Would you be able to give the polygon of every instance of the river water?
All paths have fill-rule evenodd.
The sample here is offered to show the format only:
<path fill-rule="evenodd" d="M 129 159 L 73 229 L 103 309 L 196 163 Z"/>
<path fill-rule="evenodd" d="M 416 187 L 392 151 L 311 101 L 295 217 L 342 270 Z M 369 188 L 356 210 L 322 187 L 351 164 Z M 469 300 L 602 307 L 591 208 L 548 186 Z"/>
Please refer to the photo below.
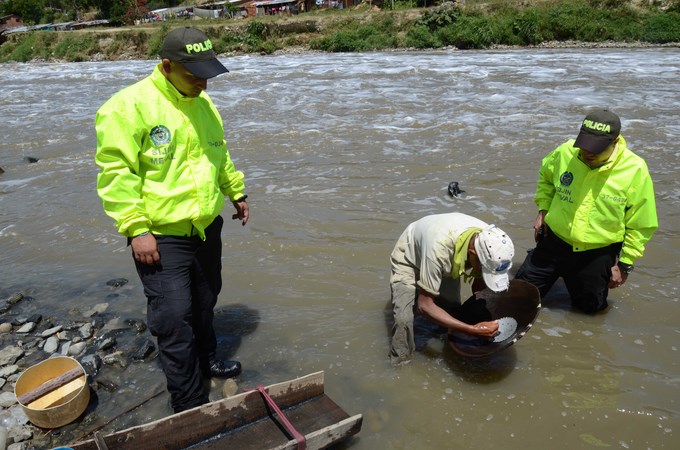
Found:
<path fill-rule="evenodd" d="M 222 356 L 240 358 L 245 370 L 237 382 L 243 389 L 281 381 L 320 370 L 325 371 L 327 393 L 349 413 L 365 415 L 362 431 L 345 447 L 354 449 L 531 448 L 680 448 L 678 264 L 680 213 L 680 48 L 616 49 L 464 51 L 244 56 L 223 59 L 231 73 L 209 81 L 209 92 L 223 116 L 231 154 L 238 168 L 245 171 L 252 217 L 246 227 L 228 220 L 224 230 L 224 289 L 219 299 L 217 320 Z M 497 224 L 511 235 L 516 245 L 515 270 L 532 244 L 533 196 L 540 159 L 564 140 L 574 137 L 588 108 L 607 106 L 619 113 L 630 148 L 646 159 L 655 182 L 660 227 L 625 287 L 612 292 L 609 312 L 590 317 L 571 310 L 559 285 L 548 297 L 533 329 L 515 345 L 487 360 L 461 360 L 438 338 L 427 339 L 411 365 L 395 368 L 387 361 L 389 333 L 389 254 L 397 238 L 409 222 L 428 214 L 460 211 Z M 0 65 L 1 110 L 0 174 L 0 297 L 21 290 L 54 311 L 85 310 L 105 301 L 110 305 L 106 314 L 144 318 L 145 300 L 125 243 L 103 211 L 96 194 L 94 112 L 111 94 L 151 72 L 154 61 Z M 102 373 L 122 385 L 116 397 L 101 397 L 97 408 L 102 416 L 117 414 L 165 385 L 157 363 Z M 132 424 L 168 415 L 166 398 L 162 395 L 116 426 Z M 445 187 L 455 179 L 466 192 L 461 198 L 448 197 Z M 114 291 L 105 281 L 125 277 L 130 283 Z"/>

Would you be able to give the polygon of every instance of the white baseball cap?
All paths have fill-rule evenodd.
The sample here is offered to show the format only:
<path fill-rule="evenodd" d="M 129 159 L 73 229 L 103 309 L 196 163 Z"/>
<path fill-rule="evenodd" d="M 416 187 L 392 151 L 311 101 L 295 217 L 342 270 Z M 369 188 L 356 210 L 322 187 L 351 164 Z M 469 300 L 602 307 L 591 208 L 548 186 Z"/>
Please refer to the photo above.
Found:
<path fill-rule="evenodd" d="M 499 292 L 507 290 L 509 285 L 509 279 L 508 272 L 512 265 L 512 259 L 514 255 L 514 246 L 512 241 L 506 233 L 494 225 L 489 225 L 479 232 L 474 242 L 476 252 L 481 264 L 483 277 L 485 283 L 488 288 L 495 292 Z"/>

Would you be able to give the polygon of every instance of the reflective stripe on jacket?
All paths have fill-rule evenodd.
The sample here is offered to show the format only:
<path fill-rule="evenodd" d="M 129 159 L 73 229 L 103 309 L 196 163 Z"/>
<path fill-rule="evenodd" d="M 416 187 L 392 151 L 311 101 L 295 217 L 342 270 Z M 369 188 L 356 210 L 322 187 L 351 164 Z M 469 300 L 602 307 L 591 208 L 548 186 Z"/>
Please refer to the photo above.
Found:
<path fill-rule="evenodd" d="M 188 235 L 197 234 L 204 239 L 204 230 L 219 214 L 225 203 L 225 196 L 232 200 L 242 197 L 244 188 L 243 173 L 235 169 L 227 149 L 222 120 L 211 100 L 205 92 L 194 98 L 184 97 L 162 74 L 158 65 L 150 76 L 116 93 L 97 112 L 95 123 L 97 135 L 96 163 L 101 169 L 97 179 L 97 190 L 106 213 L 115 220 L 119 232 L 128 238 L 149 230 L 158 234 Z"/>
<path fill-rule="evenodd" d="M 606 164 L 592 169 L 579 158 L 579 149 L 573 146 L 574 139 L 567 141 L 545 157 L 542 162 L 536 194 L 534 199 L 539 209 L 548 211 L 545 221 L 555 234 L 571 245 L 576 252 L 604 247 L 614 243 L 623 242 L 620 260 L 631 265 L 644 254 L 645 245 L 658 227 L 653 183 L 645 161 L 628 149 L 624 139 L 621 135 L 614 153 Z"/>

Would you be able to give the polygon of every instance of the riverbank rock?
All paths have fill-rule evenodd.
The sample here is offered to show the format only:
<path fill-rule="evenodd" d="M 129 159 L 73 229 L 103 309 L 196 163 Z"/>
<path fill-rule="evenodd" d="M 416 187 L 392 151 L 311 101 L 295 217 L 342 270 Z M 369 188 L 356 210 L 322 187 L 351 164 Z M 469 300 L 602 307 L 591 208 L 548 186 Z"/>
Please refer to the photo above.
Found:
<path fill-rule="evenodd" d="M 127 395 L 136 398 L 139 394 L 129 388 L 123 374 L 133 364 L 147 364 L 157 357 L 156 347 L 144 321 L 134 317 L 119 317 L 109 311 L 109 303 L 100 303 L 83 312 L 73 309 L 68 311 L 50 310 L 55 305 L 40 305 L 38 301 L 19 292 L 5 298 L 4 309 L 0 310 L 0 423 L 7 431 L 7 448 L 12 450 L 56 447 L 72 441 L 78 436 L 68 434 L 68 430 L 79 426 L 80 421 L 64 426 L 56 432 L 47 433 L 31 424 L 18 403 L 14 391 L 16 382 L 26 369 L 53 356 L 69 356 L 79 361 L 87 374 L 88 388 L 94 391 L 92 404 L 97 405 L 101 400 L 96 393 L 98 388 L 117 390 L 116 381 L 96 379 L 104 371 L 121 385 L 125 384 Z M 108 289 L 121 287 L 128 280 L 116 279 L 110 282 Z M 94 408 L 88 411 L 94 415 Z M 81 422 L 87 424 L 87 418 Z M 106 291 L 101 296 L 109 295 Z M 99 420 L 95 417 L 88 420 Z"/>
<path fill-rule="evenodd" d="M 20 348 L 16 346 L 9 346 L 11 347 L 6 347 L 0 351 L 0 366 L 5 366 L 11 364 L 13 364 L 20 358 L 24 355 L 24 351 Z"/>

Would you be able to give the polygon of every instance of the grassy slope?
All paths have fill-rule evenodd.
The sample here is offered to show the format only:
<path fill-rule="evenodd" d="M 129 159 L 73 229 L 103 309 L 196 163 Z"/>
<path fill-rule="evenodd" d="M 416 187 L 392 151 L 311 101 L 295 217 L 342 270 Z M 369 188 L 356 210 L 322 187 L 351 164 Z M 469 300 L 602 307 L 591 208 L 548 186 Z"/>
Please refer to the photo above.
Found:
<path fill-rule="evenodd" d="M 169 29 L 189 23 L 206 31 L 211 38 L 218 52 L 231 54 L 252 52 L 267 53 L 282 51 L 306 51 L 312 49 L 331 51 L 359 51 L 375 49 L 408 48 L 435 48 L 449 46 L 461 48 L 483 48 L 499 44 L 512 45 L 537 44 L 551 39 L 552 30 L 541 29 L 531 22 L 535 9 L 545 6 L 576 3 L 554 0 L 493 0 L 483 1 L 467 0 L 465 7 L 475 22 L 469 24 L 467 33 L 450 28 L 433 30 L 422 26 L 417 29 L 417 20 L 433 9 L 401 9 L 393 11 L 380 11 L 367 5 L 345 10 L 320 10 L 294 16 L 267 16 L 238 21 L 217 19 L 167 22 L 120 28 L 92 28 L 78 31 L 62 32 L 48 31 L 8 35 L 6 42 L 0 46 L 0 61 L 62 60 L 71 61 L 136 59 L 155 58 L 162 39 Z M 512 16 L 508 19 L 488 19 L 492 16 L 515 6 L 515 11 L 528 11 L 525 17 Z M 627 2 L 634 14 L 645 14 L 647 0 L 634 0 Z M 637 17 L 630 15 L 619 20 L 613 27 L 636 25 Z M 532 32 L 531 36 L 514 36 L 520 26 L 526 27 L 521 33 Z M 607 39 L 625 42 L 626 38 L 613 34 Z M 610 14 L 608 10 L 599 9 L 605 18 Z M 608 0 L 600 0 L 601 4 L 612 3 Z M 598 36 L 610 36 L 598 31 Z M 588 0 L 592 6 L 594 0 Z"/>

